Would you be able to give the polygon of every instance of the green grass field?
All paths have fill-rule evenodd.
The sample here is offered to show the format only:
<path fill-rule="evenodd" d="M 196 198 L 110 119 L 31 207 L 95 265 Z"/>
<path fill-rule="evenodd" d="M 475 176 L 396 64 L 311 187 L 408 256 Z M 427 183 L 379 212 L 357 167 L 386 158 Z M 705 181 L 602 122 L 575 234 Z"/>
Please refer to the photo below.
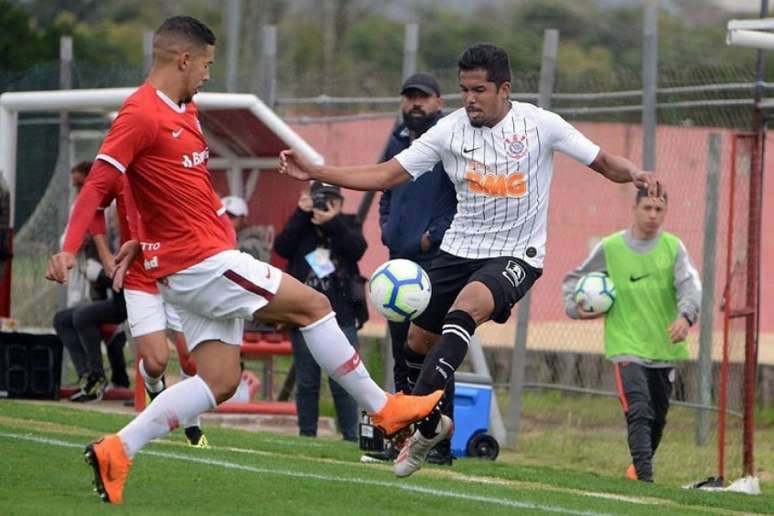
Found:
<path fill-rule="evenodd" d="M 753 497 L 739 494 L 690 491 L 661 485 L 646 485 L 604 475 L 520 462 L 517 454 L 505 454 L 499 461 L 457 460 L 452 468 L 427 467 L 409 479 L 397 480 L 388 466 L 359 463 L 359 452 L 352 444 L 326 439 L 308 439 L 207 427 L 211 450 L 187 449 L 179 432 L 147 447 L 136 458 L 125 493 L 125 505 L 106 508 L 91 489 L 91 469 L 82 461 L 82 447 L 91 439 L 121 427 L 129 416 L 74 409 L 66 404 L 49 404 L 0 400 L 0 514 L 90 514 L 107 511 L 117 514 L 404 514 L 511 514 L 518 510 L 525 513 L 598 514 L 654 514 L 763 513 L 774 510 L 774 496 Z"/>

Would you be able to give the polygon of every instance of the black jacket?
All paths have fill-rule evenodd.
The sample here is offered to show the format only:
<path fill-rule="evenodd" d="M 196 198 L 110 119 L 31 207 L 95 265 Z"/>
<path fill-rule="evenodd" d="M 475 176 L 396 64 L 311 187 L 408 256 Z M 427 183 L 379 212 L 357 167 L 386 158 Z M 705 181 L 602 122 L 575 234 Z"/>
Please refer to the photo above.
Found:
<path fill-rule="evenodd" d="M 354 215 L 339 214 L 326 223 L 318 226 L 311 222 L 311 213 L 297 208 L 281 232 L 274 239 L 274 249 L 277 254 L 288 260 L 287 272 L 300 281 L 325 294 L 329 299 L 341 326 L 358 326 L 352 293 L 352 278 L 359 275 L 358 262 L 368 247 L 360 225 Z M 331 259 L 336 271 L 322 280 L 313 272 L 306 259 L 306 255 L 316 250 L 319 246 L 330 250 Z"/>
<path fill-rule="evenodd" d="M 449 227 L 456 212 L 457 201 L 455 187 L 448 177 L 440 161 L 428 172 L 415 181 L 407 182 L 383 192 L 379 206 L 379 220 L 382 233 L 382 242 L 389 248 L 390 258 L 406 258 L 426 266 L 437 254 L 445 232 Z M 406 124 L 400 124 L 391 135 L 382 160 L 387 161 L 411 145 Z M 425 231 L 429 232 L 431 247 L 427 253 L 422 253 L 420 245 L 421 237 Z"/>

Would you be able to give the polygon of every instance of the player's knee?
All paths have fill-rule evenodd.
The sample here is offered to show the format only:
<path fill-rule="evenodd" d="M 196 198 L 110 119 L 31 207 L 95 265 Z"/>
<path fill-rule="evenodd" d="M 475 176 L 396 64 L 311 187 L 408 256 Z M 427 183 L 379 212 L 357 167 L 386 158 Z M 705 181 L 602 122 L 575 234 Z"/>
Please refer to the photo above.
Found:
<path fill-rule="evenodd" d="M 218 404 L 222 403 L 231 398 L 235 393 L 239 385 L 241 376 L 238 372 L 234 373 L 231 372 L 226 374 L 222 374 L 210 379 L 205 379 L 213 394 Z"/>
<path fill-rule="evenodd" d="M 460 294 L 454 302 L 449 312 L 462 311 L 470 315 L 478 326 L 479 325 L 489 320 L 495 308 L 494 295 L 488 286 L 481 282 L 474 282 L 467 286 Z"/>
<path fill-rule="evenodd" d="M 312 291 L 303 307 L 303 312 L 299 316 L 299 321 L 296 322 L 301 326 L 307 326 L 321 319 L 332 312 L 332 308 L 329 299 L 321 293 L 316 291 Z"/>
<path fill-rule="evenodd" d="M 151 354 L 143 355 L 143 367 L 146 373 L 151 377 L 156 378 L 160 377 L 164 374 L 166 367 L 166 360 L 161 360 L 158 356 Z"/>

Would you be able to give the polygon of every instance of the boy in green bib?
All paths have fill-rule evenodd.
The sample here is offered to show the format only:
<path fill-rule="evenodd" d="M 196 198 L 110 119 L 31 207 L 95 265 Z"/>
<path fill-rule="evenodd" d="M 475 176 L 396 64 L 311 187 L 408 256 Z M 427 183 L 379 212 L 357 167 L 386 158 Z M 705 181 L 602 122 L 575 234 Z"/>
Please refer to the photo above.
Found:
<path fill-rule="evenodd" d="M 675 373 L 675 362 L 689 358 L 684 339 L 698 317 L 701 297 L 701 282 L 684 244 L 679 238 L 661 229 L 667 209 L 667 196 L 649 197 L 646 190 L 638 190 L 632 211 L 634 221 L 632 227 L 604 238 L 592 251 L 582 265 L 566 275 L 562 286 L 566 312 L 573 319 L 588 319 L 605 316 L 605 355 L 614 365 L 616 385 L 627 423 L 629 447 L 633 462 L 626 473 L 629 478 L 653 482 L 653 457 L 663 434 Z M 613 280 L 617 298 L 607 313 L 591 313 L 575 302 L 574 293 L 580 278 L 589 272 L 604 272 Z"/>

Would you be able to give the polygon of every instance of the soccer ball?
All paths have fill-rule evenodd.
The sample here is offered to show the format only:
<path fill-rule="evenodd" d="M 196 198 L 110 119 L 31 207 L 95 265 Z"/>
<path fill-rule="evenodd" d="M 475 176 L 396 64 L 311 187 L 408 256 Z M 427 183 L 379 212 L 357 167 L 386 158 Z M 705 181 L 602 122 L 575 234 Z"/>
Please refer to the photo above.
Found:
<path fill-rule="evenodd" d="M 375 309 L 387 319 L 396 322 L 402 322 L 414 319 L 424 311 L 430 301 L 431 293 L 431 287 L 428 275 L 420 266 L 410 260 L 402 259 L 395 259 L 382 264 L 372 275 L 368 283 L 370 300 Z"/>
<path fill-rule="evenodd" d="M 574 299 L 583 310 L 594 313 L 605 313 L 610 309 L 615 300 L 615 287 L 611 279 L 604 272 L 591 272 L 581 278 L 575 290 Z"/>

